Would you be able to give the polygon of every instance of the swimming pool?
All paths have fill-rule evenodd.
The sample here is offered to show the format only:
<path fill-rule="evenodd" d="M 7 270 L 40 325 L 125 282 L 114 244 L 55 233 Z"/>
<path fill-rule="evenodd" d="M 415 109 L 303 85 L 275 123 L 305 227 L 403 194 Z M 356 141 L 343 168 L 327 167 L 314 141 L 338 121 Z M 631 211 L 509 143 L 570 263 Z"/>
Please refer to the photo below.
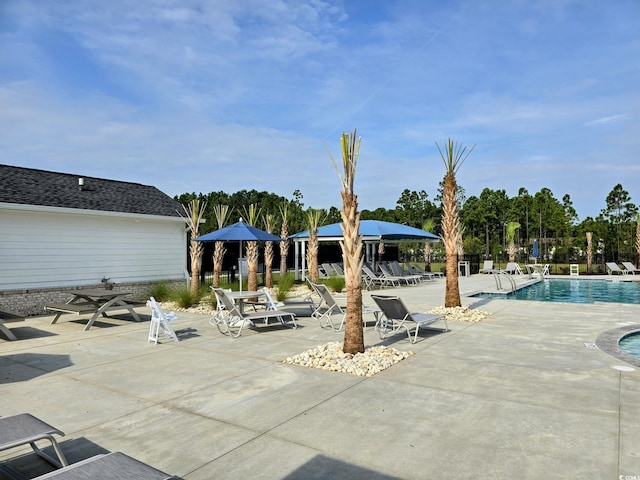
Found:
<path fill-rule="evenodd" d="M 640 304 L 640 282 L 631 281 L 571 279 L 546 279 L 508 294 L 482 293 L 473 296 L 475 297 L 492 298 L 499 298 L 511 300 L 527 300 L 572 303 L 586 303 L 603 302 Z"/>
<path fill-rule="evenodd" d="M 620 340 L 619 345 L 620 349 L 640 359 L 640 332 L 635 332 L 624 337 Z"/>

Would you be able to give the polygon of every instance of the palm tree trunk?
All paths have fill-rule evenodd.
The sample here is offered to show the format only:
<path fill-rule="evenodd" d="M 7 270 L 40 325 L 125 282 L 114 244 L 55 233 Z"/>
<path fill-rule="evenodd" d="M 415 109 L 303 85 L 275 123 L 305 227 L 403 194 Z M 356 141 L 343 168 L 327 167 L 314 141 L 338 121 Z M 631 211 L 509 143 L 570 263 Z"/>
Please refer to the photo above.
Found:
<path fill-rule="evenodd" d="M 257 281 L 258 259 L 258 243 L 255 241 L 248 241 L 247 244 L 246 253 L 247 257 L 248 279 L 247 278 L 248 283 L 247 288 L 248 291 L 253 291 L 257 290 Z"/>
<path fill-rule="evenodd" d="M 318 257 L 318 236 L 317 229 L 311 232 L 308 243 L 307 256 L 308 270 L 309 276 L 312 282 L 317 283 L 319 278 Z"/>
<path fill-rule="evenodd" d="M 445 307 L 457 307 L 461 306 L 458 278 L 457 263 L 458 259 L 457 254 L 458 224 L 458 215 L 456 194 L 457 190 L 457 186 L 454 172 L 448 171 L 444 180 L 443 199 L 442 203 L 443 207 L 443 217 L 442 226 L 446 256 L 446 278 Z"/>
<path fill-rule="evenodd" d="M 636 237 L 635 241 L 636 253 L 636 268 L 640 268 L 640 217 L 638 217 L 636 227 Z"/>
<path fill-rule="evenodd" d="M 224 246 L 224 242 L 220 241 L 215 241 L 213 260 L 214 265 L 213 284 L 214 287 L 219 288 L 220 286 L 220 277 L 221 275 L 224 256 L 226 252 L 226 248 Z"/>
<path fill-rule="evenodd" d="M 280 263 L 280 275 L 281 277 L 287 273 L 287 260 L 289 247 L 288 230 L 288 225 L 286 221 L 283 221 L 281 229 L 280 237 L 284 240 L 280 242 L 280 256 L 281 254 Z"/>
<path fill-rule="evenodd" d="M 273 242 L 265 242 L 265 286 L 269 288 L 273 287 L 272 264 L 274 259 L 273 246 Z"/>
<path fill-rule="evenodd" d="M 586 232 L 587 246 L 586 248 L 587 264 L 586 270 L 588 274 L 592 274 L 592 251 L 593 253 L 592 246 L 592 232 Z"/>
<path fill-rule="evenodd" d="M 197 295 L 200 285 L 200 281 L 201 267 L 203 251 L 203 246 L 202 242 L 191 240 L 190 245 L 191 275 L 190 291 L 193 296 Z"/>
<path fill-rule="evenodd" d="M 345 284 L 347 295 L 347 307 L 343 352 L 352 354 L 364 352 L 364 345 L 362 315 L 362 266 L 363 262 L 362 243 L 359 233 L 360 215 L 357 210 L 358 204 L 356 195 L 342 191 L 343 204 L 342 219 L 343 239 L 340 243 L 343 253 L 343 258 L 345 269 Z"/>

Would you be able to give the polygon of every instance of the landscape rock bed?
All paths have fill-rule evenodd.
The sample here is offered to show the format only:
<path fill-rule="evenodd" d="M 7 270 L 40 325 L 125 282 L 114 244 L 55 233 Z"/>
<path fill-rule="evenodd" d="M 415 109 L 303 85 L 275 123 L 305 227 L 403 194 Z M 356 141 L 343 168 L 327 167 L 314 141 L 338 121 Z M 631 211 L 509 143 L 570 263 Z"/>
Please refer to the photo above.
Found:
<path fill-rule="evenodd" d="M 353 354 L 347 354 L 342 351 L 342 342 L 331 342 L 316 347 L 294 356 L 286 358 L 282 363 L 313 368 L 362 376 L 370 377 L 413 355 L 413 351 L 403 352 L 390 347 L 378 346 L 366 348 L 364 353 Z"/>

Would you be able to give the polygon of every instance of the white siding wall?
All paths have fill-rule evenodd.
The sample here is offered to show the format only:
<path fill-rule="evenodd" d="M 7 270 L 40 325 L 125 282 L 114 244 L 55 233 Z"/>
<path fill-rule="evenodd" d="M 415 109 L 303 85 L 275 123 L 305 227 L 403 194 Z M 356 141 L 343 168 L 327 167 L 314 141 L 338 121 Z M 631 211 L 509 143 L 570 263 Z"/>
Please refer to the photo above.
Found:
<path fill-rule="evenodd" d="M 0 206 L 0 291 L 17 289 L 93 285 L 99 283 L 104 276 L 115 283 L 184 278 L 187 257 L 185 223 L 179 218 L 118 214 L 66 209 L 40 209 L 32 207 L 6 209 Z"/>

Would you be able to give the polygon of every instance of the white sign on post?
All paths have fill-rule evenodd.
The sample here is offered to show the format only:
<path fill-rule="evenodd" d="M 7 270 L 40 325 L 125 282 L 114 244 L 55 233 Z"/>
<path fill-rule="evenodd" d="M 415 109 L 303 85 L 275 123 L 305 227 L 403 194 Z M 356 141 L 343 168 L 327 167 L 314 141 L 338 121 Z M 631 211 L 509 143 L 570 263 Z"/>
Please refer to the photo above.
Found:
<path fill-rule="evenodd" d="M 242 284 L 243 278 L 248 277 L 248 268 L 247 259 L 245 258 L 239 258 L 239 278 L 240 286 L 239 291 L 242 292 Z"/>

